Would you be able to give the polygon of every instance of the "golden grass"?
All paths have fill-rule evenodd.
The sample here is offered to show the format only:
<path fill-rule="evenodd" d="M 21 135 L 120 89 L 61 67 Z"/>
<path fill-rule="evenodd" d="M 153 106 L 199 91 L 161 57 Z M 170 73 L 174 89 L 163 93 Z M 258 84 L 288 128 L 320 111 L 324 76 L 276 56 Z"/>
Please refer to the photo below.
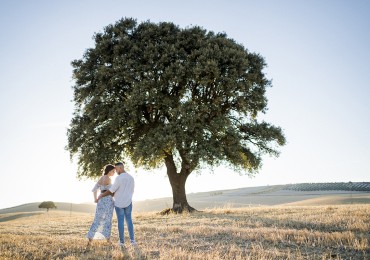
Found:
<path fill-rule="evenodd" d="M 203 211 L 190 214 L 162 216 L 155 213 L 138 213 L 134 214 L 135 233 L 138 244 L 137 248 L 132 248 L 128 243 L 126 249 L 122 249 L 115 245 L 118 238 L 116 227 L 116 218 L 113 219 L 112 238 L 114 245 L 110 246 L 104 241 L 95 241 L 90 249 L 86 248 L 87 241 L 84 237 L 93 219 L 93 214 L 58 212 L 30 215 L 25 214 L 20 217 L 10 214 L 6 216 L 1 216 L 5 221 L 0 222 L 0 259 L 370 259 L 370 205 L 336 205 L 330 206 L 282 207 L 220 208 L 208 209 Z"/>

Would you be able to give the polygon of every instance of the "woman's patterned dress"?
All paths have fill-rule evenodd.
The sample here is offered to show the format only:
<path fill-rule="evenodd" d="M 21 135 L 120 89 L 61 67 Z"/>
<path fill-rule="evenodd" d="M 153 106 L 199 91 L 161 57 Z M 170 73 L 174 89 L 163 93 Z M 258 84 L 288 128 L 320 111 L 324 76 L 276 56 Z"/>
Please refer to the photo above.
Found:
<path fill-rule="evenodd" d="M 96 211 L 94 220 L 86 236 L 87 238 L 92 239 L 106 239 L 110 238 L 111 234 L 112 219 L 114 206 L 114 201 L 111 195 L 103 197 L 99 200 L 96 207 Z M 93 190 L 93 192 L 99 189 L 102 191 L 107 190 L 112 186 L 110 185 L 102 185 L 96 184 Z"/>

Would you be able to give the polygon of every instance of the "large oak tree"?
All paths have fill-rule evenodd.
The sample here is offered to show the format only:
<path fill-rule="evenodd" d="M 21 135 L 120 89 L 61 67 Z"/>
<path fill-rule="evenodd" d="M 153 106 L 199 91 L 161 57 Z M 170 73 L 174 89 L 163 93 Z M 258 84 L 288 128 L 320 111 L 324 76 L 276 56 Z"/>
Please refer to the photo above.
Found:
<path fill-rule="evenodd" d="M 266 65 L 263 58 L 258 54 L 250 52 L 225 34 L 208 31 L 198 26 L 183 28 L 168 22 L 154 23 L 148 21 L 140 23 L 133 19 L 126 18 L 104 28 L 103 32 L 96 33 L 94 37 L 95 43 L 94 47 L 87 49 L 82 58 L 72 62 L 73 67 L 75 112 L 68 131 L 68 143 L 67 147 L 72 157 L 78 157 L 78 176 L 96 177 L 104 164 L 125 158 L 130 160 L 137 166 L 143 166 L 149 169 L 165 165 L 173 193 L 173 210 L 177 212 L 193 210 L 186 199 L 185 184 L 190 174 L 201 167 L 208 166 L 215 166 L 226 163 L 240 172 L 253 176 L 260 168 L 263 154 L 278 156 L 278 147 L 285 144 L 285 138 L 281 129 L 266 122 L 257 120 L 258 115 L 266 111 L 267 101 L 265 94 L 266 88 L 272 86 L 262 70 Z"/>

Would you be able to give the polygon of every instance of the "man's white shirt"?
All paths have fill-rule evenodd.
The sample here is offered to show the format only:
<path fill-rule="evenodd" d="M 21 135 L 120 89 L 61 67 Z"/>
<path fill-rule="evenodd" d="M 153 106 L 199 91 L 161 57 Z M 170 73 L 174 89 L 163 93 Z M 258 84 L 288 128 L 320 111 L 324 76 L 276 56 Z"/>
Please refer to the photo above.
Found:
<path fill-rule="evenodd" d="M 132 202 L 132 197 L 134 192 L 134 188 L 135 184 L 134 179 L 131 175 L 126 172 L 124 172 L 117 176 L 113 185 L 109 188 L 110 192 L 114 193 L 115 206 L 121 208 L 125 208 L 129 206 Z"/>

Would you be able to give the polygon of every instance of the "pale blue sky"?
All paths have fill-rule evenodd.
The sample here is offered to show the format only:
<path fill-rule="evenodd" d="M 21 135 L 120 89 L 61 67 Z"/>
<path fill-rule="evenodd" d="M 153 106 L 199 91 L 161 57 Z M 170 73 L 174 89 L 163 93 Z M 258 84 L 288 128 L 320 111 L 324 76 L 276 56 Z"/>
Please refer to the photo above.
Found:
<path fill-rule="evenodd" d="M 81 58 L 86 48 L 93 46 L 92 35 L 123 17 L 135 17 L 139 22 L 149 20 L 153 22 L 170 21 L 182 27 L 197 25 L 216 32 L 223 32 L 253 52 L 261 53 L 268 65 L 266 76 L 272 80 L 273 86 L 267 92 L 269 110 L 262 118 L 284 129 L 288 142 L 277 159 L 266 157 L 263 167 L 258 176 L 253 179 L 233 173 L 226 169 L 216 169 L 214 174 L 206 173 L 200 176 L 190 175 L 186 188 L 188 193 L 194 192 L 255 186 L 305 182 L 331 182 L 370 181 L 370 138 L 368 133 L 370 128 L 370 1 L 292 1 L 210 1 L 149 1 L 98 1 L 84 0 L 52 1 L 42 0 L 26 1 L 2 0 L 0 4 L 0 134 L 1 138 L 0 155 L 2 187 L 0 191 L 0 208 L 31 202 L 47 200 L 74 202 L 92 201 L 91 181 L 78 182 L 75 177 L 76 167 L 69 159 L 69 155 L 64 149 L 67 141 L 66 130 L 71 119 L 73 110 L 72 73 L 71 60 Z M 171 188 L 163 171 L 145 172 L 129 167 L 136 180 L 136 192 L 133 199 L 139 200 L 156 197 L 171 196 Z"/>

